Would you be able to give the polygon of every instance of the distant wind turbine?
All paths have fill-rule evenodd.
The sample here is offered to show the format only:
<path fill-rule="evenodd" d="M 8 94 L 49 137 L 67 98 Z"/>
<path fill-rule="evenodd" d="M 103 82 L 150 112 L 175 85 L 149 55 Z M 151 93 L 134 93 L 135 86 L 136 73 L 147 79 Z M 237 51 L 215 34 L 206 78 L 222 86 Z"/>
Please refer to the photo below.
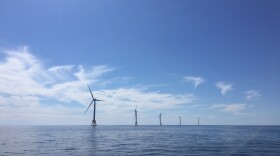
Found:
<path fill-rule="evenodd" d="M 135 126 L 138 126 L 137 119 L 137 106 L 136 104 L 135 113 Z"/>
<path fill-rule="evenodd" d="M 161 114 L 160 112 L 159 118 L 160 122 L 160 126 L 162 126 L 161 118 Z"/>
<path fill-rule="evenodd" d="M 179 115 L 179 123 L 180 121 L 179 125 L 181 126 L 181 117 Z"/>
<path fill-rule="evenodd" d="M 198 117 L 198 127 L 200 124 L 199 118 Z"/>
<path fill-rule="evenodd" d="M 86 110 L 84 114 L 85 115 L 88 109 L 89 109 L 93 102 L 94 102 L 93 117 L 92 123 L 91 126 L 96 126 L 97 125 L 96 122 L 95 118 L 96 106 L 96 101 L 104 101 L 102 100 L 95 99 L 89 86 L 87 85 L 90 92 L 93 100 L 92 100 L 90 104 Z"/>

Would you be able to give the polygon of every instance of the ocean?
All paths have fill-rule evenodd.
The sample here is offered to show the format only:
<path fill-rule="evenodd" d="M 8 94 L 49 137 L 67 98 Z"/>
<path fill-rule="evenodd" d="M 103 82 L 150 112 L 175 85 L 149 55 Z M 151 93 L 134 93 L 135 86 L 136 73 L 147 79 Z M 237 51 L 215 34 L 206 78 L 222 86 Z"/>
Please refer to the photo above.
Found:
<path fill-rule="evenodd" d="M 70 155 L 98 155 L 102 156 L 107 155 L 166 155 L 170 156 L 181 155 L 219 155 L 223 156 L 232 155 L 271 155 L 280 156 L 280 126 L 140 126 L 106 126 L 98 125 L 97 127 L 85 126 L 0 126 L 0 156 L 18 155 L 22 156 L 43 155 L 59 156 Z"/>

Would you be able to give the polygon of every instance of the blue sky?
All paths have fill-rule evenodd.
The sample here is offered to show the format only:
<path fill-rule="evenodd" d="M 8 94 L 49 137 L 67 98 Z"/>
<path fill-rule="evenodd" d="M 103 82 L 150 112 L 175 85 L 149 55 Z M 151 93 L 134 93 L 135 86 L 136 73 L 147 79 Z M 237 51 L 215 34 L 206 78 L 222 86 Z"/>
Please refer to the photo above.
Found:
<path fill-rule="evenodd" d="M 134 123 L 133 109 L 138 104 L 139 124 L 159 124 L 158 115 L 162 112 L 163 124 L 179 124 L 178 116 L 182 116 L 182 124 L 196 124 L 196 118 L 200 117 L 201 124 L 280 124 L 280 69 L 280 2 L 275 0 L 264 1 L 252 0 L 231 0 L 227 1 L 217 0 L 210 1 L 204 0 L 173 1 L 161 0 L 139 0 L 133 1 L 123 0 L 115 1 L 111 0 L 101 1 L 69 1 L 1 0 L 0 5 L 0 119 L 0 124 L 90 124 L 92 116 L 90 111 L 83 117 L 83 113 L 91 100 L 86 84 L 90 85 L 96 97 L 106 101 L 97 105 L 97 124 L 115 124 L 128 125 Z"/>

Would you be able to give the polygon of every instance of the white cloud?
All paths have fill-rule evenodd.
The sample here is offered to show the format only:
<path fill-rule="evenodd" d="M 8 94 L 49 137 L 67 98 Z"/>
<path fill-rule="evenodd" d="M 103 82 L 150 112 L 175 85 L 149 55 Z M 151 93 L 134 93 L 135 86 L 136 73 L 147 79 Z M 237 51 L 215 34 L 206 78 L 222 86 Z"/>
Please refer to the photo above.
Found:
<path fill-rule="evenodd" d="M 177 95 L 168 93 L 152 92 L 148 92 L 145 90 L 137 88 L 119 88 L 115 89 L 101 90 L 93 92 L 93 94 L 102 99 L 109 105 L 113 105 L 117 108 L 125 107 L 130 109 L 138 105 L 138 108 L 147 109 L 151 110 L 152 109 L 158 109 L 169 108 L 175 105 L 186 104 L 192 103 L 197 99 L 195 95 L 191 94 L 181 94 Z"/>
<path fill-rule="evenodd" d="M 246 99 L 249 100 L 257 99 L 261 96 L 258 91 L 254 90 L 247 90 L 249 91 L 245 91 L 244 94 Z"/>
<path fill-rule="evenodd" d="M 9 96 L 0 96 L 0 107 L 3 106 L 11 108 L 20 107 L 35 107 L 39 106 L 39 98 L 38 98 L 34 96 L 21 96 L 15 95 L 11 95 Z"/>
<path fill-rule="evenodd" d="M 114 70 L 114 68 L 109 68 L 108 66 L 104 65 L 99 66 L 95 66 L 90 69 L 85 69 L 83 66 L 79 65 L 79 71 L 75 73 L 75 75 L 79 80 L 84 81 L 90 81 L 88 80 L 93 79 L 92 83 L 97 82 L 99 77 L 105 73 L 109 72 Z"/>
<path fill-rule="evenodd" d="M 233 84 L 225 82 L 217 82 L 216 85 L 217 88 L 221 90 L 221 94 L 224 95 L 228 92 L 233 90 L 233 86 L 232 88 Z"/>
<path fill-rule="evenodd" d="M 92 67 L 91 69 L 85 69 L 82 65 L 76 66 L 75 65 L 57 66 L 51 67 L 46 70 L 40 60 L 34 56 L 28 51 L 27 47 L 24 47 L 17 50 L 9 50 L 5 51 L 6 57 L 4 61 L 0 62 L 0 94 L 4 94 L 20 96 L 41 96 L 55 99 L 59 101 L 73 101 L 80 102 L 85 101 L 84 97 L 79 95 L 82 91 L 87 82 L 95 85 L 97 82 L 102 84 L 103 80 L 99 77 L 106 73 L 113 70 L 113 68 L 110 68 L 104 65 Z"/>
<path fill-rule="evenodd" d="M 62 65 L 60 66 L 55 66 L 48 69 L 48 71 L 55 73 L 57 73 L 65 71 L 71 71 L 71 69 L 75 66 L 71 65 Z"/>
<path fill-rule="evenodd" d="M 114 77 L 110 79 L 104 79 L 103 75 L 116 69 L 105 65 L 86 68 L 81 65 L 61 65 L 49 67 L 45 67 L 41 60 L 30 53 L 27 47 L 23 47 L 15 50 L 4 50 L 5 57 L 0 62 L 0 108 L 1 112 L 0 119 L 7 122 L 13 115 L 18 114 L 12 120 L 20 122 L 25 119 L 29 123 L 38 118 L 44 119 L 44 124 L 57 123 L 50 120 L 55 116 L 62 118 L 70 115 L 69 119 L 74 119 L 79 123 L 83 123 L 82 115 L 91 100 L 91 96 L 86 86 L 87 82 L 92 88 L 94 96 L 105 101 L 98 103 L 97 111 L 102 112 L 103 120 L 111 117 L 114 119 L 120 116 L 130 117 L 130 114 L 124 113 L 133 110 L 136 104 L 143 111 L 166 109 L 185 104 L 193 103 L 197 99 L 195 95 L 191 94 L 174 94 L 148 91 L 146 87 L 146 89 L 131 87 L 124 87 L 101 89 L 98 86 L 113 82 L 122 79 L 122 77 Z M 85 118 L 91 118 L 90 112 Z M 73 104 L 79 107 L 72 107 Z M 110 122 L 102 121 L 111 124 Z"/>
<path fill-rule="evenodd" d="M 204 81 L 205 83 L 205 79 L 204 79 L 201 77 L 186 76 L 183 78 L 188 82 L 193 83 L 195 89 L 198 85 L 199 85 L 203 83 Z"/>
<path fill-rule="evenodd" d="M 217 104 L 210 107 L 213 109 L 218 109 L 222 111 L 231 113 L 236 114 L 240 112 L 245 110 L 248 106 L 247 104 L 234 103 L 232 104 Z"/>

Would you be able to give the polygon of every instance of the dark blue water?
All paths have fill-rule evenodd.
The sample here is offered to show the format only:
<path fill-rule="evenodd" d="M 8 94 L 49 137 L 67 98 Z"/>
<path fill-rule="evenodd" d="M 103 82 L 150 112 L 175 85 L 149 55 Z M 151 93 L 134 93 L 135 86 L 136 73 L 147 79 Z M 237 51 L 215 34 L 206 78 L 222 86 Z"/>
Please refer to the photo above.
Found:
<path fill-rule="evenodd" d="M 280 155 L 280 126 L 140 126 L 136 127 L 132 126 L 98 126 L 94 128 L 90 126 L 0 126 L 0 155 L 73 155 L 163 155 L 251 155 Z"/>

